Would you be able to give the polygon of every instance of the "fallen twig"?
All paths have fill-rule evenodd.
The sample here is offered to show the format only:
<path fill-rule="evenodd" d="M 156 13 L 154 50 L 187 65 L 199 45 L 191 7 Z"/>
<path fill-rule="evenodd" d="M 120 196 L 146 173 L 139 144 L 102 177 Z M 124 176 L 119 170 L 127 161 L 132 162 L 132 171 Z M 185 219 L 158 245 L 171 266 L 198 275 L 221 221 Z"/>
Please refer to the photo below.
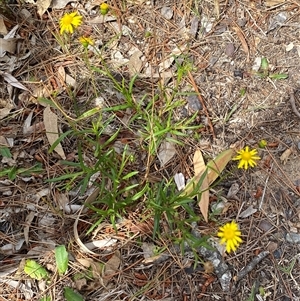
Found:
<path fill-rule="evenodd" d="M 206 108 L 204 100 L 200 93 L 198 88 L 192 75 L 188 70 L 188 72 L 189 78 L 194 89 L 197 94 L 198 98 L 201 103 L 203 110 L 208 120 L 208 124 L 210 128 L 211 132 L 213 136 L 213 138 L 216 138 L 214 131 L 214 129 L 211 121 L 209 115 L 207 108 Z"/>
<path fill-rule="evenodd" d="M 235 278 L 236 283 L 237 282 L 244 278 L 245 276 L 255 268 L 257 264 L 263 260 L 270 252 L 268 251 L 263 251 L 255 257 L 253 259 L 246 267 L 239 272 Z"/>
<path fill-rule="evenodd" d="M 294 92 L 291 92 L 290 95 L 289 101 L 290 101 L 292 108 L 293 112 L 300 118 L 300 113 L 297 109 L 295 103 L 295 96 Z"/>

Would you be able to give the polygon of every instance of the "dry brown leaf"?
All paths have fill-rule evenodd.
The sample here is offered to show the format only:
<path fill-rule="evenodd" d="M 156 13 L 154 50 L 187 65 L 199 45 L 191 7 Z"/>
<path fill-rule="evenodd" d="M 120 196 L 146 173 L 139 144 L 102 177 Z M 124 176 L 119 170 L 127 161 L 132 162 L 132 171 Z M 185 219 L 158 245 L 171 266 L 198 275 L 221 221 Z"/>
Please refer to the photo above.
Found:
<path fill-rule="evenodd" d="M 245 36 L 242 30 L 237 26 L 233 26 L 233 28 L 235 31 L 241 42 L 243 50 L 246 52 L 247 56 L 247 62 L 249 62 L 249 58 L 250 54 L 248 45 L 246 41 Z"/>
<path fill-rule="evenodd" d="M 0 120 L 4 118 L 9 115 L 11 110 L 14 108 L 14 105 L 8 101 L 0 99 Z"/>
<path fill-rule="evenodd" d="M 27 216 L 25 221 L 24 234 L 25 241 L 28 246 L 29 240 L 29 229 L 34 217 L 35 217 L 35 212 L 31 211 Z"/>
<path fill-rule="evenodd" d="M 143 63 L 141 59 L 141 57 L 143 54 L 138 48 L 131 56 L 129 60 L 128 65 L 129 71 L 131 76 L 133 76 L 141 71 L 141 70 Z"/>
<path fill-rule="evenodd" d="M 0 16 L 0 34 L 5 35 L 8 33 L 7 29 L 4 22 L 3 17 Z"/>
<path fill-rule="evenodd" d="M 266 0 L 265 2 L 265 6 L 270 7 L 285 3 L 287 1 L 285 0 Z"/>
<path fill-rule="evenodd" d="M 40 17 L 42 18 L 42 16 L 46 11 L 49 7 L 51 3 L 52 0 L 37 0 L 36 3 L 37 7 L 37 11 Z"/>
<path fill-rule="evenodd" d="M 0 136 L 0 147 L 3 146 L 9 147 L 10 146 L 8 142 L 4 136 Z M 1 109 L 0 111 L 1 113 Z"/>
<path fill-rule="evenodd" d="M 117 250 L 113 256 L 107 261 L 105 265 L 103 281 L 104 285 L 106 285 L 113 276 L 119 269 L 119 267 L 121 263 L 121 255 L 119 251 Z"/>
<path fill-rule="evenodd" d="M 52 146 L 56 141 L 59 137 L 58 128 L 58 119 L 56 114 L 51 111 L 50 106 L 47 106 L 44 111 L 43 116 L 44 123 L 46 131 L 46 135 L 50 145 Z M 57 153 L 62 159 L 66 159 L 63 149 L 60 143 L 53 149 L 57 152 Z"/>
<path fill-rule="evenodd" d="M 174 142 L 169 142 L 171 141 L 164 140 L 161 144 L 159 150 L 158 155 L 157 155 L 160 162 L 161 167 L 162 167 L 168 163 L 173 157 L 176 153 L 176 147 Z"/>
<path fill-rule="evenodd" d="M 51 6 L 54 9 L 60 9 L 65 8 L 66 5 L 72 1 L 68 0 L 53 0 Z M 73 4 L 75 2 L 78 2 L 78 0 L 72 0 Z M 102 0 L 101 3 L 103 2 Z"/>
<path fill-rule="evenodd" d="M 285 150 L 280 157 L 281 162 L 284 164 L 286 164 L 290 155 L 291 155 L 293 151 L 292 152 L 292 148 L 289 148 Z"/>
<path fill-rule="evenodd" d="M 197 149 L 194 154 L 193 161 L 195 178 L 196 176 L 198 180 L 199 180 L 201 176 L 206 169 L 206 167 L 201 151 L 198 149 Z"/>
<path fill-rule="evenodd" d="M 209 197 L 209 190 L 208 179 L 207 175 L 205 175 L 201 184 L 200 190 L 202 191 L 200 201 L 198 198 L 198 202 L 200 209 L 200 210 L 206 222 L 208 222 L 208 217 Z M 195 152 L 193 160 L 195 176 L 198 182 L 203 174 L 206 170 L 207 168 L 204 161 L 201 151 L 199 149 Z"/>
<path fill-rule="evenodd" d="M 62 86 L 65 84 L 66 79 L 66 75 L 65 70 L 63 66 L 59 66 L 57 70 L 57 78 L 61 87 Z"/>
<path fill-rule="evenodd" d="M 219 19 L 220 13 L 220 5 L 219 0 L 214 0 L 215 11 L 216 13 L 217 19 Z"/>
<path fill-rule="evenodd" d="M 7 51 L 8 52 L 11 54 L 14 54 L 16 50 L 17 44 L 18 39 L 16 38 L 12 38 L 6 39 L 0 38 L 0 57 L 3 57 Z"/>
<path fill-rule="evenodd" d="M 6 72 L 0 72 L 0 75 L 2 75 L 5 81 L 9 83 L 11 85 L 22 90 L 29 91 L 26 87 L 22 84 L 14 77 L 10 74 Z"/>
<path fill-rule="evenodd" d="M 219 176 L 220 174 L 224 169 L 230 160 L 231 160 L 234 153 L 234 149 L 227 149 L 221 153 L 213 160 L 209 161 L 207 165 L 208 169 L 208 183 L 209 185 L 213 183 Z"/>

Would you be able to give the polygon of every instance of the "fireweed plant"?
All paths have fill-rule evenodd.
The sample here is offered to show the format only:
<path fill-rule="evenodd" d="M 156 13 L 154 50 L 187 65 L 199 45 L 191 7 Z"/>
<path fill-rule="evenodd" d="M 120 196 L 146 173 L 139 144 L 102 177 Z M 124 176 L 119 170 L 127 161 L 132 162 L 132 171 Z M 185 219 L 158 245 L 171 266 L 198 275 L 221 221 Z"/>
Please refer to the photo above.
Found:
<path fill-rule="evenodd" d="M 138 75 L 133 76 L 128 83 L 115 77 L 112 71 L 106 64 L 99 51 L 95 51 L 95 55 L 99 55 L 101 59 L 101 67 L 93 67 L 90 60 L 87 64 L 91 72 L 98 72 L 109 80 L 117 91 L 123 95 L 121 104 L 105 107 L 94 115 L 92 121 L 83 125 L 73 125 L 70 133 L 78 139 L 78 162 L 62 161 L 66 166 L 67 174 L 51 179 L 50 182 L 66 182 L 59 187 L 68 190 L 72 189 L 75 184 L 83 195 L 91 183 L 99 188 L 99 195 L 94 203 L 90 206 L 95 213 L 96 219 L 93 220 L 89 233 L 105 220 L 110 220 L 114 227 L 119 219 L 121 219 L 136 202 L 144 202 L 147 215 L 154 219 L 154 237 L 161 234 L 159 230 L 162 218 L 166 218 L 169 225 L 171 225 L 175 236 L 170 239 L 176 242 L 180 237 L 180 242 L 183 246 L 189 240 L 193 239 L 191 230 L 186 226 L 201 219 L 192 209 L 194 192 L 182 198 L 181 194 L 175 188 L 171 190 L 173 179 L 159 184 L 152 184 L 144 181 L 148 174 L 152 158 L 157 155 L 161 143 L 165 140 L 175 143 L 179 147 L 184 146 L 184 139 L 193 139 L 193 133 L 203 126 L 194 124 L 197 114 L 182 120 L 174 120 L 174 111 L 185 106 L 184 97 L 190 95 L 180 91 L 181 83 L 194 65 L 183 59 L 183 63 L 177 65 L 177 71 L 180 76 L 175 77 L 175 88 L 161 87 L 161 95 L 158 88 L 155 93 L 150 95 L 145 94 L 139 102 L 134 96 L 134 85 Z M 120 129 L 116 129 L 103 144 L 98 143 L 105 134 L 106 128 L 110 127 L 122 112 L 133 112 L 126 123 L 126 130 L 138 129 L 140 139 L 141 151 L 148 153 L 147 165 L 144 170 L 144 175 L 137 167 L 136 156 L 129 146 L 124 147 L 118 154 L 112 145 L 118 136 Z M 242 242 L 241 233 L 236 222 L 232 222 L 220 227 L 217 235 L 220 239 L 221 244 L 226 244 L 226 251 L 229 253 L 236 250 Z M 82 23 L 82 17 L 76 12 L 62 16 L 59 22 L 61 35 L 65 33 L 72 34 Z M 244 149 L 237 152 L 237 156 L 232 159 L 240 161 L 237 167 L 247 169 L 256 165 L 256 160 L 259 160 L 256 149 L 250 150 L 248 146 Z M 78 41 L 84 47 L 83 57 L 88 61 L 87 50 L 89 46 L 94 47 L 95 42 L 91 37 L 81 36 Z M 88 156 L 92 156 L 93 165 L 86 165 L 85 159 L 89 150 Z M 103 4 L 100 8 L 104 12 L 110 8 Z M 93 180 L 95 174 L 100 175 L 101 181 Z M 208 245 L 206 241 L 198 241 L 194 244 Z M 163 99 L 163 106 L 158 106 L 157 99 Z M 95 98 L 98 93 L 94 82 Z M 84 148 L 87 144 L 90 148 Z M 200 182 L 198 189 L 202 186 Z M 196 134 L 195 138 L 200 138 Z"/>

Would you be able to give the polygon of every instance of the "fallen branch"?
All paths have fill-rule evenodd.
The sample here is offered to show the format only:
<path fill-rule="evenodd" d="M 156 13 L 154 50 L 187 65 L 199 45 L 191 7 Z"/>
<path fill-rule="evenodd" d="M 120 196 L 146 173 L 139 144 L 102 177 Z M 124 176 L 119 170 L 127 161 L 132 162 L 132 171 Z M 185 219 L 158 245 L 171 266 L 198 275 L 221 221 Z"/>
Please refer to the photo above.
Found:
<path fill-rule="evenodd" d="M 236 283 L 242 279 L 255 268 L 257 264 L 261 262 L 270 252 L 268 251 L 263 251 L 255 257 L 253 259 L 246 267 L 239 272 L 238 273 L 236 277 L 235 278 Z"/>

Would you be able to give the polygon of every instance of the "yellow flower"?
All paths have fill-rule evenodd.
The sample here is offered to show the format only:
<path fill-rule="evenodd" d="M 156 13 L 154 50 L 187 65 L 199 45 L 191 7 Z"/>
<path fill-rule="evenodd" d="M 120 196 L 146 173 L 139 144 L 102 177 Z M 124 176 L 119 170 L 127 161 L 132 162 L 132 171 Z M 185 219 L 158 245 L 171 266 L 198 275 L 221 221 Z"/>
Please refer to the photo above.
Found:
<path fill-rule="evenodd" d="M 83 37 L 83 36 L 79 38 L 79 42 L 86 48 L 90 45 L 94 45 L 94 43 L 93 39 L 92 39 L 88 37 Z"/>
<path fill-rule="evenodd" d="M 221 238 L 221 244 L 226 244 L 226 250 L 229 254 L 232 251 L 236 251 L 236 250 L 242 242 L 242 239 L 240 238 L 241 234 L 238 227 L 237 223 L 235 221 L 231 221 L 233 222 L 228 223 L 223 226 L 220 227 L 217 236 Z"/>
<path fill-rule="evenodd" d="M 100 6 L 100 12 L 102 15 L 106 15 L 107 14 L 109 9 L 109 5 L 106 3 L 102 3 Z"/>
<path fill-rule="evenodd" d="M 237 152 L 238 154 L 237 156 L 232 159 L 233 160 L 240 160 L 239 165 L 238 163 L 238 168 L 243 168 L 247 170 L 249 166 L 252 167 L 254 167 L 257 163 L 256 164 L 255 160 L 260 160 L 260 158 L 261 157 L 257 156 L 257 150 L 255 149 L 251 150 L 250 151 L 248 146 L 246 146 L 245 149 L 243 149 Z"/>
<path fill-rule="evenodd" d="M 60 26 L 60 34 L 62 34 L 65 32 L 70 33 L 72 34 L 77 27 L 82 24 L 82 16 L 79 15 L 78 12 L 74 12 L 69 14 L 67 13 L 61 18 L 59 22 Z"/>

